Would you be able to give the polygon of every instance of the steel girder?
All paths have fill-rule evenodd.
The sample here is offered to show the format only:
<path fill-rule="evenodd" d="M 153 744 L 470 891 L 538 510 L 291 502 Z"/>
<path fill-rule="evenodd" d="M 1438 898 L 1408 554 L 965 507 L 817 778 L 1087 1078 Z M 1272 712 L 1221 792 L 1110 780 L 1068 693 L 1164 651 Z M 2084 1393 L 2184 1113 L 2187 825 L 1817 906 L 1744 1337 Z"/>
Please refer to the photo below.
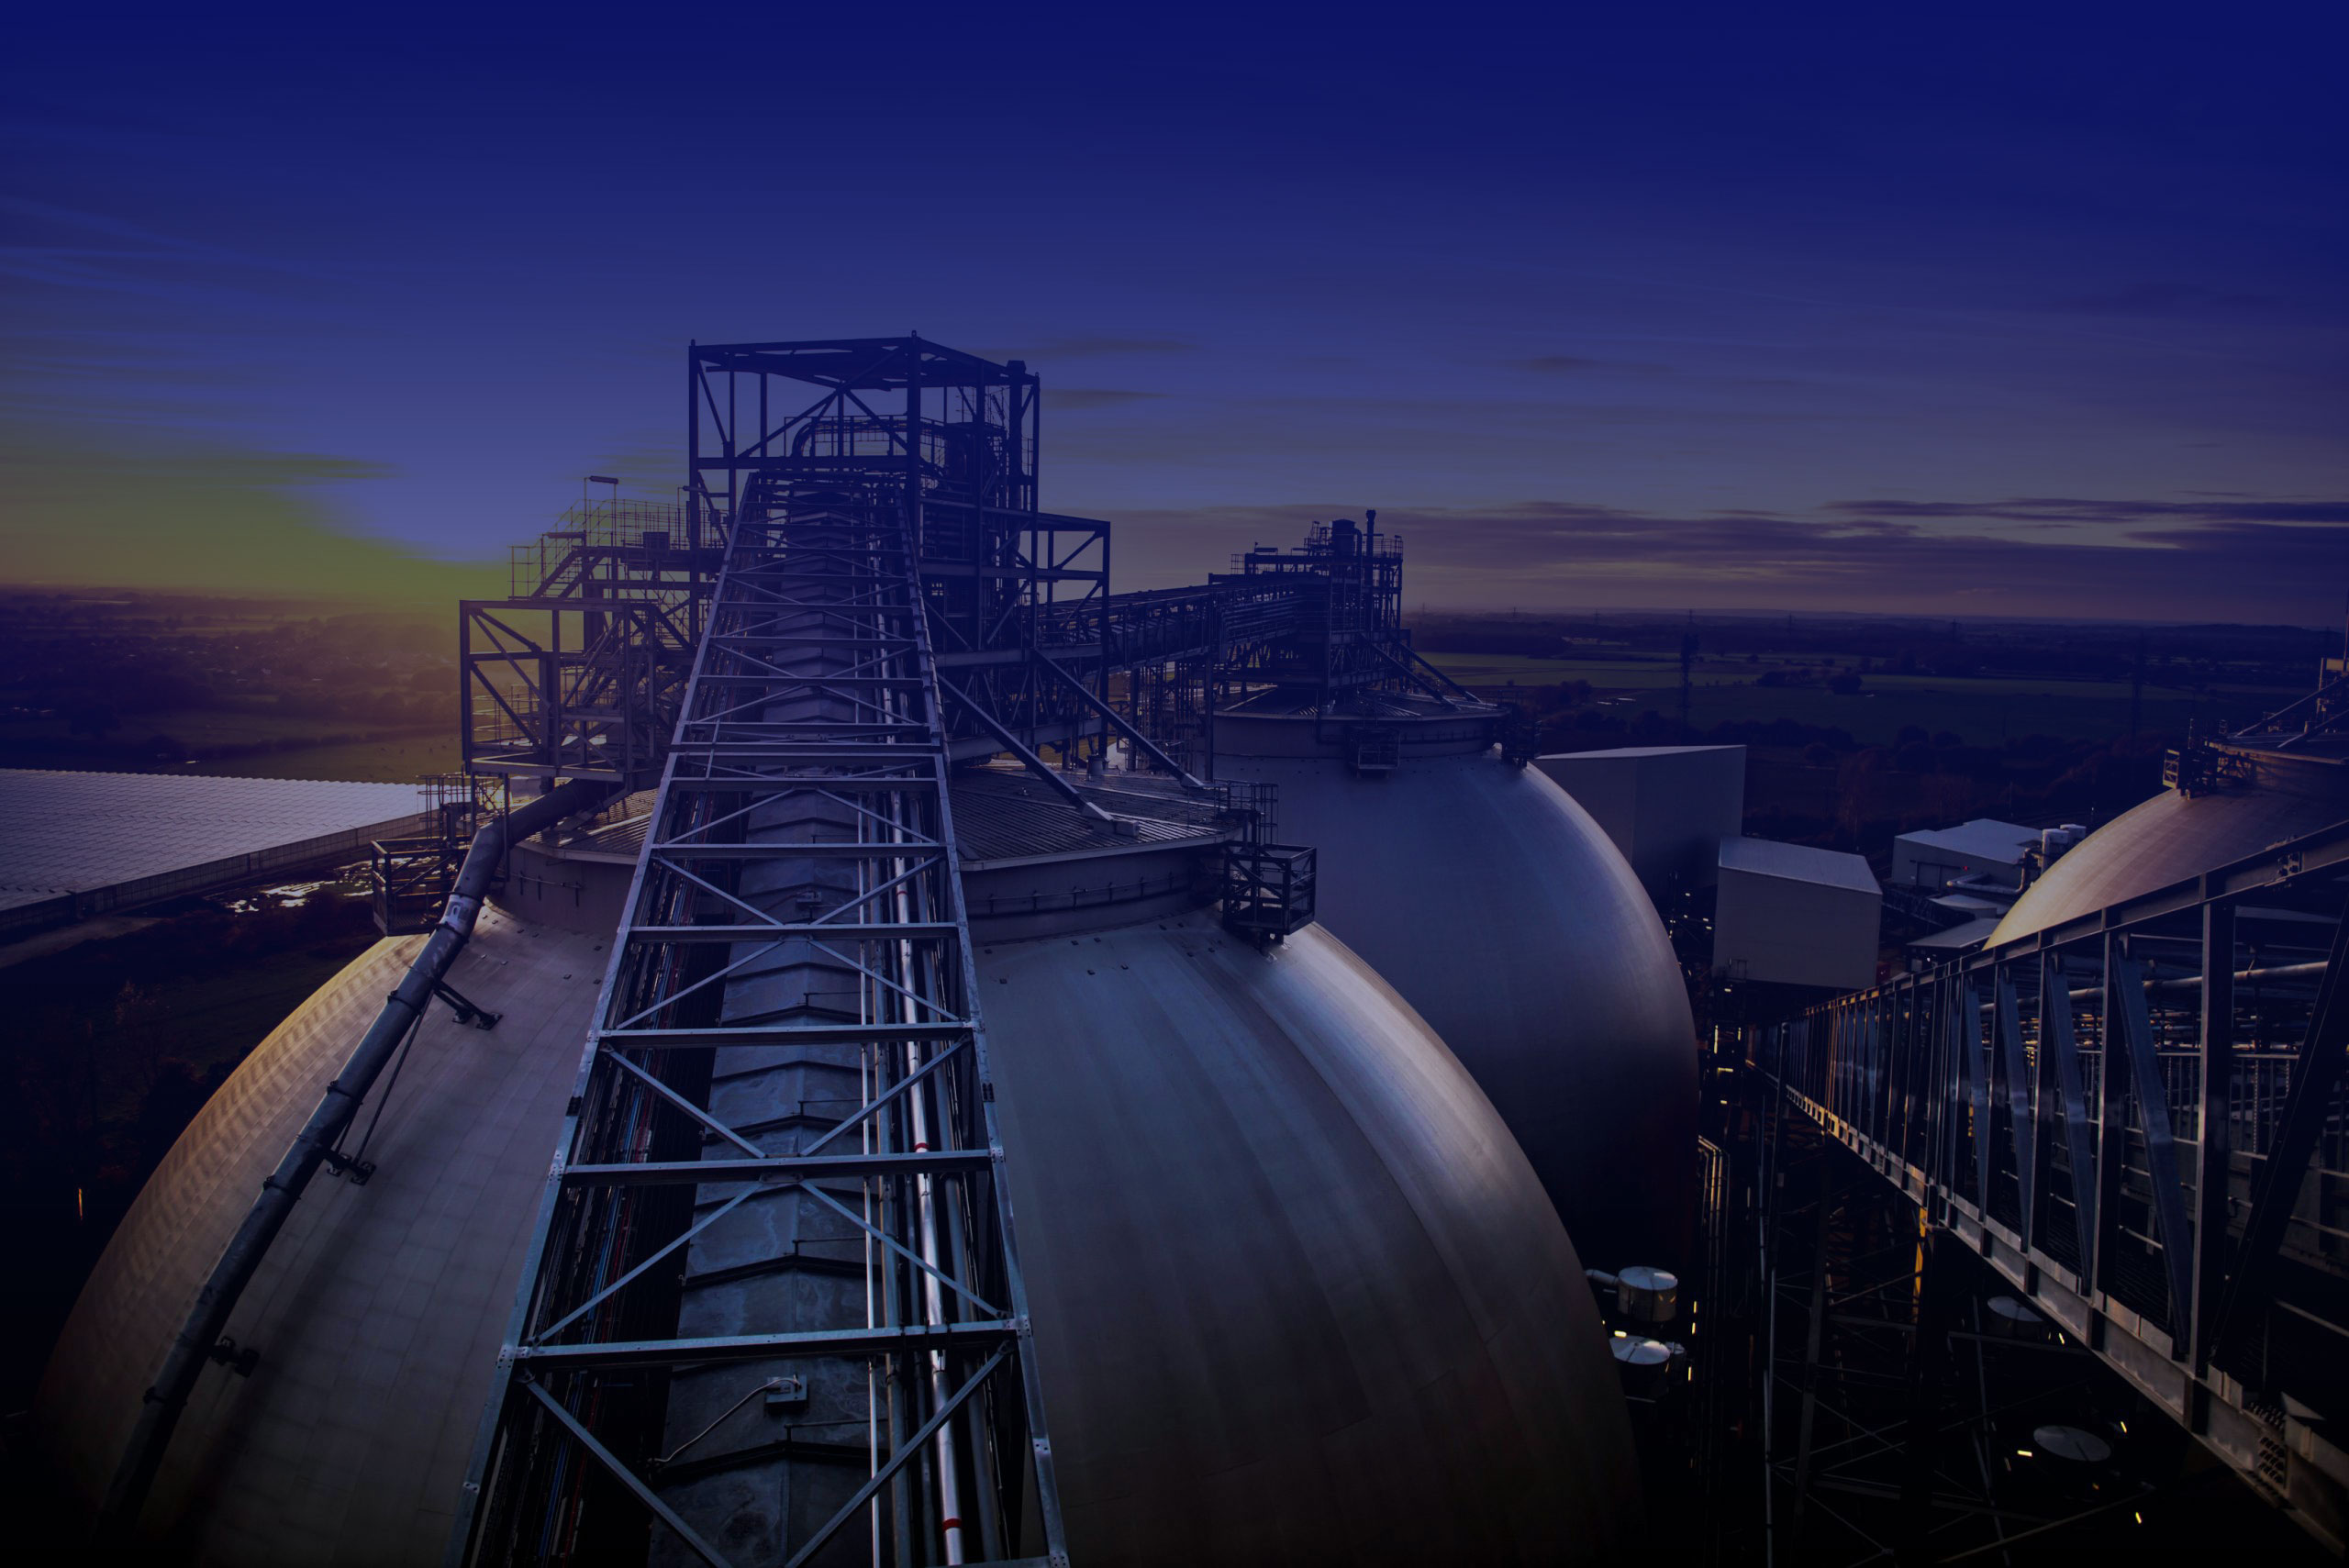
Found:
<path fill-rule="evenodd" d="M 713 1565 L 725 1562 L 693 1489 L 718 1450 L 781 1465 L 746 1406 L 796 1396 L 855 1429 L 823 1444 L 835 1509 L 804 1530 L 783 1510 L 774 1556 L 812 1562 L 853 1524 L 917 1561 L 1066 1561 L 1009 1201 L 954 848 L 946 732 L 918 555 L 919 492 L 871 482 L 851 489 L 804 477 L 752 483 L 737 517 L 565 1126 L 471 1469 L 451 1560 L 565 1562 L 584 1540 L 631 1529 Z M 749 1277 L 812 1264 L 863 1292 L 769 1293 L 736 1333 L 693 1333 L 694 1281 Z M 759 1118 L 729 1112 L 729 1075 L 796 1062 L 861 1086 L 854 1102 Z M 755 1214 L 781 1203 L 811 1217 L 818 1240 L 759 1258 Z M 841 1474 L 840 1453 L 870 1456 L 852 1488 Z M 705 1425 L 697 1412 L 751 1380 Z M 690 1449 L 698 1468 L 662 1473 Z"/>
<path fill-rule="evenodd" d="M 2026 1296 L 2323 1540 L 2349 1545 L 2349 1457 L 2309 1412 L 2349 1408 L 2349 1381 L 2333 1349 L 2349 1330 L 2349 1245 L 2330 1218 L 2349 1190 L 2343 1082 L 2349 1077 L 2349 823 L 2064 925 L 1831 1003 L 1755 1034 L 1754 1062 L 1779 1078 L 1787 1099 L 1986 1259 Z"/>

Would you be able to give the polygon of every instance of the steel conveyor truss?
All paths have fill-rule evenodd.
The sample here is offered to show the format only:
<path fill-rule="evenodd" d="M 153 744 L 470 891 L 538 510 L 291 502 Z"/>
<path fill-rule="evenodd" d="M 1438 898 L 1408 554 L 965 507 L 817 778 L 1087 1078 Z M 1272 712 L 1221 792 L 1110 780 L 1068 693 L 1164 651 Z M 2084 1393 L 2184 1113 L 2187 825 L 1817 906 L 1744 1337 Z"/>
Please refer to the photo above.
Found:
<path fill-rule="evenodd" d="M 1915 1203 L 1920 1225 L 1945 1230 L 2004 1278 L 2014 1292 L 2337 1552 L 2349 1545 L 2349 1445 L 2320 1413 L 2349 1408 L 2349 1238 L 2338 1224 L 2349 1181 L 2349 821 L 1824 1005 L 1752 1033 L 1753 1061 L 1784 1099 Z M 1810 1475 L 1808 1422 L 1792 1474 Z"/>
<path fill-rule="evenodd" d="M 1066 1561 L 958 873 L 939 690 L 915 555 L 919 507 L 900 483 L 758 475 L 743 492 L 546 1195 L 471 1468 L 451 1559 L 477 1562 L 907 1563 Z"/>

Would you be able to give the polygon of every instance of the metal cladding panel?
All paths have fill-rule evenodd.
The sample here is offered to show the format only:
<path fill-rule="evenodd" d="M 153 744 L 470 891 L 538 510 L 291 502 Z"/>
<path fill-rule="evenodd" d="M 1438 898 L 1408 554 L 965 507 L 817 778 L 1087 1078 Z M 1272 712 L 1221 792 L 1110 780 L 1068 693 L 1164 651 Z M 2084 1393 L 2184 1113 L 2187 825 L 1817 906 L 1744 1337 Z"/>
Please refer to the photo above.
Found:
<path fill-rule="evenodd" d="M 2254 784 L 2191 798 L 2169 789 L 2126 812 L 2063 855 L 2020 897 L 1990 937 L 1989 946 L 2025 936 L 2248 856 L 2274 845 L 2349 819 L 2349 768 L 2317 761 L 2262 759 L 2255 765 Z"/>
<path fill-rule="evenodd" d="M 1714 972 L 1758 981 L 1851 989 L 1864 988 L 1876 983 L 1879 954 L 1882 895 L 1871 880 L 1865 889 L 1827 880 L 1791 876 L 1735 863 L 1725 852 L 1720 865 L 1714 930 Z"/>
<path fill-rule="evenodd" d="M 1283 837 L 1319 849 L 1319 918 L 1404 995 L 1475 1075 L 1524 1149 L 1584 1257 L 1609 1270 L 1634 1262 L 1680 1265 L 1691 1219 L 1698 1089 L 1695 1033 L 1684 983 L 1659 917 L 1623 858 L 1587 814 L 1549 778 L 1487 754 L 1408 761 L 1383 781 L 1355 778 L 1341 764 L 1220 757 L 1219 776 L 1276 782 Z"/>
<path fill-rule="evenodd" d="M 1460 1062 L 1365 963 L 1317 927 L 1262 953 L 1198 916 L 983 950 L 979 968 L 1072 1552 L 1076 1562 L 1579 1562 L 1620 1558 L 1639 1509 L 1627 1418 L 1590 1288 L 1533 1172 Z"/>
<path fill-rule="evenodd" d="M 363 1187 L 322 1173 L 264 1262 L 230 1322 L 230 1337 L 262 1354 L 250 1379 L 208 1368 L 180 1427 L 145 1517 L 162 1551 L 200 1563 L 311 1565 L 438 1562 L 445 1551 L 460 1485 L 595 995 L 602 940 L 516 920 L 490 908 L 448 978 L 461 993 L 505 1018 L 491 1032 L 462 1025 L 436 1004 L 396 1078 L 370 1096 L 357 1128 L 385 1107 L 364 1155 L 379 1168 Z M 103 1254 L 54 1351 L 36 1407 L 36 1428 L 85 1507 L 104 1492 L 154 1372 L 208 1269 L 423 938 L 377 942 L 274 1029 L 206 1106 L 148 1184 Z"/>
<path fill-rule="evenodd" d="M 1698 886 L 1713 882 L 1717 845 L 1742 833 L 1746 749 L 1741 746 L 1629 748 L 1537 757 L 1533 765 L 1564 789 L 1604 829 L 1651 892 L 1660 892 L 1675 874 Z"/>

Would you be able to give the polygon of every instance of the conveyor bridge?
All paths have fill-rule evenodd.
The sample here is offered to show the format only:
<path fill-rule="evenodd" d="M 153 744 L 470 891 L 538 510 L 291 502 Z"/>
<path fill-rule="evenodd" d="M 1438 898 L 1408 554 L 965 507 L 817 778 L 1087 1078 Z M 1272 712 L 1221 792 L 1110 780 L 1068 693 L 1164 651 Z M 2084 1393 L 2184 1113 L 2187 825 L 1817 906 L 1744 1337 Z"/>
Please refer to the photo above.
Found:
<path fill-rule="evenodd" d="M 1959 1239 L 2034 1305 L 2315 1534 L 2339 1549 L 2349 1537 L 2349 1108 L 2346 1105 L 2349 823 L 2113 906 L 1829 1003 L 1749 1037 L 1751 1059 L 1793 1106 L 1919 1206 L 1923 1221 Z"/>

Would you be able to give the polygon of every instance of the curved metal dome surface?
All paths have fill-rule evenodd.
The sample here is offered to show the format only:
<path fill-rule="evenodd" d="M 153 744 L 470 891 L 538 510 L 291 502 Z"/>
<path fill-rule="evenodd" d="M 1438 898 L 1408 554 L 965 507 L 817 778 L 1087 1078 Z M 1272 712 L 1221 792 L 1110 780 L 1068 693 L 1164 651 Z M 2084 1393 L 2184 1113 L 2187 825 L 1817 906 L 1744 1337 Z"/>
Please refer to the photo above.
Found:
<path fill-rule="evenodd" d="M 184 1418 L 144 1518 L 162 1553 L 205 1563 L 317 1565 L 439 1562 L 445 1548 L 488 1373 L 497 1353 L 599 977 L 601 939 L 519 921 L 489 908 L 448 978 L 464 995 L 505 1018 L 493 1031 L 461 1025 L 439 1005 L 419 1028 L 398 1077 L 372 1095 L 358 1127 L 384 1108 L 364 1155 L 378 1167 L 364 1186 L 320 1175 L 241 1300 L 229 1333 L 262 1356 L 250 1378 L 209 1368 Z M 381 940 L 311 996 L 259 1046 L 206 1106 L 140 1193 L 88 1282 L 51 1356 L 35 1420 L 71 1485 L 91 1508 L 106 1487 L 157 1365 L 220 1250 L 423 939 Z"/>
<path fill-rule="evenodd" d="M 1402 762 L 1385 778 L 1357 776 L 1341 761 L 1219 753 L 1217 776 L 1276 784 L 1279 838 L 1319 849 L 1319 919 L 1399 991 L 1474 1074 L 1522 1146 L 1585 1259 L 1606 1269 L 1640 1262 L 1677 1266 L 1689 1222 L 1698 1095 L 1695 1031 L 1685 985 L 1657 913 L 1619 851 L 1579 805 L 1539 771 L 1509 766 L 1490 751 L 1413 756 L 1407 740 Z M 1219 749 L 1233 730 L 1219 723 Z"/>
<path fill-rule="evenodd" d="M 1483 1092 L 1426 1024 L 1362 961 L 1318 928 L 1259 953 L 1200 913 L 986 946 L 979 966 L 1070 1537 L 1083 1562 L 1598 1562 L 1620 1551 L 1640 1507 L 1626 1413 L 1582 1265 L 1537 1179 Z M 437 1012 L 422 1029 L 367 1153 L 380 1167 L 365 1187 L 323 1178 L 308 1195 L 240 1305 L 231 1333 L 262 1353 L 252 1378 L 209 1372 L 180 1429 L 146 1518 L 164 1552 L 203 1563 L 438 1563 L 591 1007 L 601 941 L 487 911 L 451 982 L 507 1018 L 486 1034 Z M 134 1206 L 75 1309 L 41 1393 L 39 1421 L 88 1501 L 103 1490 L 160 1355 L 223 1240 L 409 956 L 413 940 L 377 944 L 276 1029 L 199 1116 Z"/>
<path fill-rule="evenodd" d="M 1047 1403 L 1073 1554 L 1080 1562 L 1553 1562 L 1613 1561 L 1639 1508 L 1628 1422 L 1596 1307 L 1573 1246 L 1489 1101 L 1449 1051 L 1360 958 L 1316 927 L 1261 953 L 1198 914 L 1094 933 L 988 947 L 978 959 Z"/>
<path fill-rule="evenodd" d="M 2268 752 L 2249 754 L 2251 781 L 2192 797 L 2168 789 L 2115 818 L 2062 856 L 2021 896 L 1987 940 L 1991 946 L 2032 933 L 2252 855 L 2267 848 L 2349 819 L 2349 765 L 2321 758 L 2302 758 Z"/>

